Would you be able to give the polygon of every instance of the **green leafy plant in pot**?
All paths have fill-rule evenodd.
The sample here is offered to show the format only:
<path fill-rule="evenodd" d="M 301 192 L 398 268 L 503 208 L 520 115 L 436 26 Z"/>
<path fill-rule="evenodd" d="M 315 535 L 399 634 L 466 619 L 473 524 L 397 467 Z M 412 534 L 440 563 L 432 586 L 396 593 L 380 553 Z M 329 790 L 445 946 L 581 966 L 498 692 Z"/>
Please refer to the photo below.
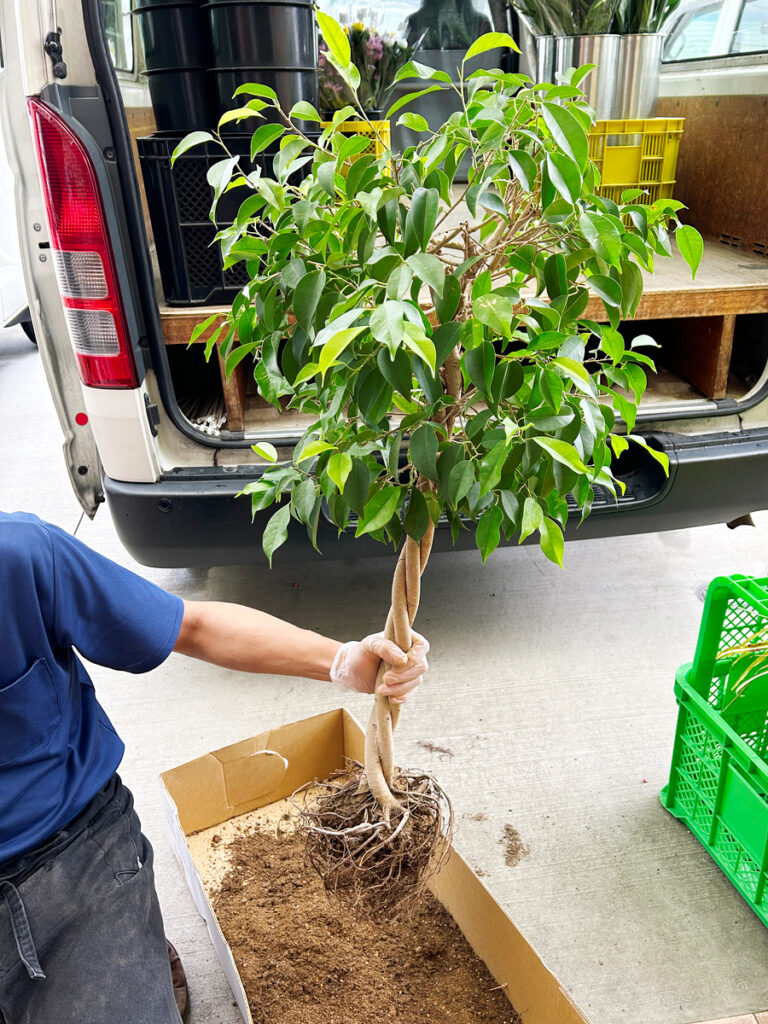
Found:
<path fill-rule="evenodd" d="M 280 140 L 272 177 L 255 176 L 235 223 L 218 233 L 226 267 L 245 260 L 251 276 L 222 324 L 213 317 L 196 327 L 193 340 L 207 335 L 207 353 L 218 345 L 229 369 L 250 358 L 260 393 L 272 405 L 305 413 L 311 418 L 290 460 L 265 442 L 254 446 L 265 469 L 243 492 L 256 511 L 276 506 L 262 537 L 269 561 L 286 538 L 290 517 L 304 523 L 314 544 L 323 508 L 338 527 L 400 548 L 385 633 L 407 650 L 435 529 L 472 530 L 483 561 L 506 539 L 536 537 L 546 557 L 561 565 L 564 527 L 574 508 L 587 517 L 596 489 L 624 490 L 614 471 L 616 459 L 631 445 L 641 445 L 667 469 L 667 457 L 632 432 L 651 361 L 640 338 L 627 347 L 617 328 L 621 318 L 635 312 L 642 292 L 641 269 L 670 254 L 669 228 L 677 224 L 681 204 L 666 199 L 644 206 L 640 189 L 625 194 L 622 206 L 595 194 L 597 178 L 586 147 L 591 113 L 578 87 L 584 68 L 563 85 L 534 87 L 525 76 L 492 70 L 474 74 L 458 85 L 461 109 L 437 129 L 412 112 L 399 117 L 423 139 L 404 153 L 351 160 L 370 140 L 341 133 L 346 119 L 362 115 L 351 106 L 338 112 L 319 140 L 306 137 L 289 118 L 320 122 L 320 114 L 305 103 L 253 133 L 254 153 Z M 446 828 L 444 799 L 431 777 L 397 768 L 392 740 L 399 708 L 377 692 L 366 736 L 365 762 L 304 811 L 312 858 L 337 894 L 382 914 L 419 890 Z M 329 16 L 318 15 L 330 57 L 353 92 L 358 84 L 346 36 Z M 445 74 L 412 62 L 399 75 L 421 79 L 420 87 L 389 108 L 393 117 L 414 98 L 444 85 Z M 225 190 L 244 185 L 235 157 L 225 154 L 208 174 L 218 200 Z M 255 117 L 277 100 L 263 85 L 243 85 L 240 119 Z M 694 270 L 702 249 L 693 228 L 677 226 L 680 248 Z M 465 60 L 514 40 L 489 32 L 470 46 Z M 584 316 L 591 290 L 605 303 L 605 324 Z M 466 153 L 472 162 L 467 185 L 454 187 L 456 168 Z M 177 153 L 211 136 L 195 132 L 179 146 Z"/>

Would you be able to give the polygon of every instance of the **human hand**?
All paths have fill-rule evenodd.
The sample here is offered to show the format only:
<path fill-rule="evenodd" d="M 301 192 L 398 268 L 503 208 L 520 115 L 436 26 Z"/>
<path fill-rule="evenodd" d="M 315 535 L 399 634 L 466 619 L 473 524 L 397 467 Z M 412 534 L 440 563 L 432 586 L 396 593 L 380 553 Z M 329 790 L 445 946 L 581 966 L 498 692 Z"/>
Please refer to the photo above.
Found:
<path fill-rule="evenodd" d="M 354 692 L 373 693 L 380 662 L 384 661 L 391 666 L 383 676 L 379 692 L 390 697 L 393 702 L 403 703 L 421 682 L 428 667 L 427 656 L 429 644 L 425 638 L 412 630 L 412 647 L 406 655 L 397 644 L 385 638 L 383 633 L 373 634 L 360 641 L 353 641 L 343 644 L 337 652 L 330 673 L 331 681 Z"/>

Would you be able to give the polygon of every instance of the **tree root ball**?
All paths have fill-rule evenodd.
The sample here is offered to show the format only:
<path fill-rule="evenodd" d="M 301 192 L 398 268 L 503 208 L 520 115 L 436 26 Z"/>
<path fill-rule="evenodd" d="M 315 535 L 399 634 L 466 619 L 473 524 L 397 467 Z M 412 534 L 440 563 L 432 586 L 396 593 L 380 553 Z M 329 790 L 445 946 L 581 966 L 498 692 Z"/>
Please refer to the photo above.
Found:
<path fill-rule="evenodd" d="M 319 875 L 329 896 L 358 916 L 378 919 L 399 917 L 417 902 L 448 856 L 453 828 L 453 815 L 450 801 L 432 776 L 422 772 L 397 770 L 393 792 L 403 810 L 392 812 L 389 822 L 385 821 L 381 809 L 365 783 L 363 765 L 351 761 L 346 770 L 293 795 L 299 814 L 299 830 L 306 835 L 306 859 Z"/>

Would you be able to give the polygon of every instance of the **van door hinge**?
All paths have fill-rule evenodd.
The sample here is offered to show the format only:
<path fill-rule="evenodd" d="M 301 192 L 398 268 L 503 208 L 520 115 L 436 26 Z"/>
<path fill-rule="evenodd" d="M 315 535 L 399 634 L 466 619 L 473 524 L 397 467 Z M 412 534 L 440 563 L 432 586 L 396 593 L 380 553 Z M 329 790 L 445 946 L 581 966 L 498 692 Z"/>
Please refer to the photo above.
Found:
<path fill-rule="evenodd" d="M 153 437 L 158 437 L 158 432 L 157 428 L 160 423 L 160 416 L 158 406 L 152 403 L 148 395 L 144 393 L 144 398 L 147 416 L 151 433 Z"/>
<path fill-rule="evenodd" d="M 49 32 L 44 43 L 44 49 L 46 53 L 50 58 L 53 64 L 53 76 L 58 79 L 63 79 L 67 77 L 67 68 L 66 64 L 63 60 L 63 52 L 61 42 L 61 29 L 57 27 L 56 31 Z"/>

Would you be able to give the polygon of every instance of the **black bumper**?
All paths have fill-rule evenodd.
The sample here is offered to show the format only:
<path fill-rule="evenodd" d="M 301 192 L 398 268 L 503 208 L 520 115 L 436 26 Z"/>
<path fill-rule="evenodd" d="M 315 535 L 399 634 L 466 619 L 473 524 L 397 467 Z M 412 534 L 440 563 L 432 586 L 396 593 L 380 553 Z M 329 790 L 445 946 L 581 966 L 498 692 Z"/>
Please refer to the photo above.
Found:
<path fill-rule="evenodd" d="M 124 547 L 142 564 L 160 567 L 204 567 L 241 564 L 267 564 L 261 548 L 261 533 L 274 508 L 258 513 L 252 524 L 249 498 L 236 496 L 249 476 L 219 473 L 169 478 L 154 484 L 124 483 L 105 477 L 104 487 L 113 520 Z M 748 512 L 768 508 L 768 431 L 752 431 L 739 434 L 694 439 L 657 433 L 656 439 L 670 457 L 670 476 L 651 496 L 598 506 L 580 527 L 577 515 L 568 523 L 567 540 L 585 539 L 669 530 L 728 522 Z M 311 547 L 304 527 L 291 520 L 288 543 L 274 556 L 282 562 L 298 562 L 321 558 L 353 558 L 384 554 L 392 550 L 366 536 L 356 540 L 352 529 L 339 536 L 336 527 L 321 516 L 318 541 L 322 557 Z M 436 532 L 435 551 L 453 549 L 450 529 L 446 526 Z M 473 531 L 462 530 L 455 548 L 474 548 Z"/>

